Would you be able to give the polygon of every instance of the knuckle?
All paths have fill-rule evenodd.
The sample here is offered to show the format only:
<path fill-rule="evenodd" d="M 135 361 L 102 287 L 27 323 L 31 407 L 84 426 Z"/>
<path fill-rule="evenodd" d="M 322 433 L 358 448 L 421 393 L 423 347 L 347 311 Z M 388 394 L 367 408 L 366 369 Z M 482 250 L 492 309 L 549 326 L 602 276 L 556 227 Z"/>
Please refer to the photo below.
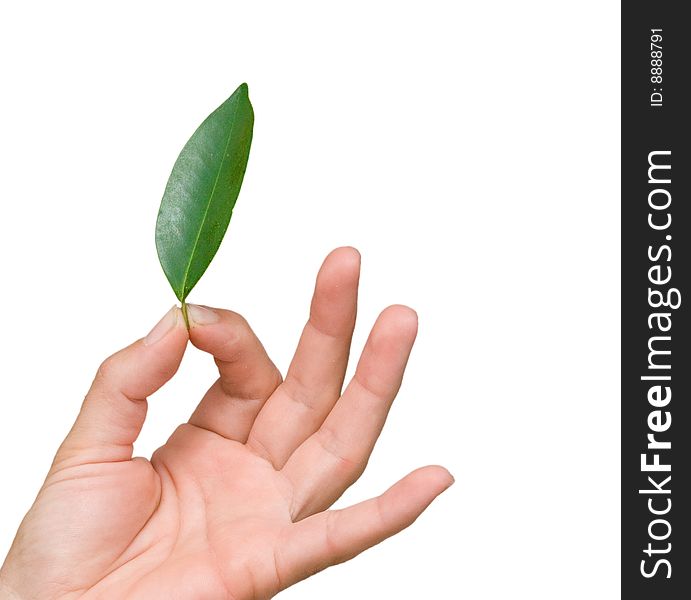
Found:
<path fill-rule="evenodd" d="M 251 351 L 256 339 L 253 332 L 245 320 L 244 324 L 240 323 L 230 323 L 224 335 L 224 339 L 218 348 L 215 352 L 215 360 L 217 364 L 237 361 L 249 350 Z"/>
<path fill-rule="evenodd" d="M 114 373 L 117 368 L 117 355 L 115 354 L 108 357 L 102 361 L 98 368 L 96 375 L 97 379 L 108 380 L 112 378 Z"/>
<path fill-rule="evenodd" d="M 324 451 L 334 459 L 335 464 L 335 468 L 338 473 L 338 477 L 346 482 L 350 485 L 359 479 L 364 470 L 364 466 L 361 461 L 357 460 L 350 456 L 339 439 L 336 433 L 329 427 L 322 427 L 319 431 L 317 438 L 318 442 Z"/>

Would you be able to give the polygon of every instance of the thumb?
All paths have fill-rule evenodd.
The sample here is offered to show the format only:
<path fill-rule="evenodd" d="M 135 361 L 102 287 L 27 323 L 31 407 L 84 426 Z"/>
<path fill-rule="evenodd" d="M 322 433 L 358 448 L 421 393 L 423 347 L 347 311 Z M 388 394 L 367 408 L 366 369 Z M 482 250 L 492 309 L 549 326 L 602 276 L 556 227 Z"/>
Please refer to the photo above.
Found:
<path fill-rule="evenodd" d="M 177 371 L 186 347 L 188 335 L 180 309 L 173 306 L 144 339 L 139 340 L 109 357 L 100 366 L 74 425 L 58 451 L 52 469 L 59 469 L 80 464 L 128 460 L 132 457 L 133 445 L 142 428 L 147 410 L 147 397 L 164 385 Z"/>

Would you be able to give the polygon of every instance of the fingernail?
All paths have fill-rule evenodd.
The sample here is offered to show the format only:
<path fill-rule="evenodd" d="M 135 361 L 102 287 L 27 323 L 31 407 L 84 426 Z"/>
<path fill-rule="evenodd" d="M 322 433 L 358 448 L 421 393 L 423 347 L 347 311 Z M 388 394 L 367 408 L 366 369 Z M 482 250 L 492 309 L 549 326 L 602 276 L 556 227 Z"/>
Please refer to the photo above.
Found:
<path fill-rule="evenodd" d="M 177 306 L 173 306 L 153 328 L 145 338 L 143 343 L 148 346 L 155 344 L 166 336 L 168 332 L 174 328 L 177 323 L 178 317 L 178 311 Z"/>
<path fill-rule="evenodd" d="M 192 304 L 188 304 L 187 307 L 188 316 L 191 323 L 198 325 L 206 325 L 214 323 L 220 320 L 220 316 L 213 310 L 202 306 Z"/>

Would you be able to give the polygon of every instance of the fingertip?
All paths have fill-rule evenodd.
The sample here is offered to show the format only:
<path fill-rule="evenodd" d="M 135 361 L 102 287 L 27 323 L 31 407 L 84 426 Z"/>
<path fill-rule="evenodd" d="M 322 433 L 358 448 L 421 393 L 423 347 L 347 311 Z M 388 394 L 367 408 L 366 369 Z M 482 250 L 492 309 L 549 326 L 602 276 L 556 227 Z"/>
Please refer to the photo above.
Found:
<path fill-rule="evenodd" d="M 333 336 L 351 336 L 353 330 L 357 309 L 357 301 L 360 272 L 360 255 L 354 248 L 344 247 L 332 251 L 327 257 L 321 267 L 318 274 L 310 308 L 310 318 L 313 324 L 321 331 Z"/>
<path fill-rule="evenodd" d="M 416 469 L 392 486 L 382 497 L 396 511 L 405 527 L 410 524 L 421 515 L 433 501 L 453 484 L 454 480 L 448 470 L 438 465 L 431 465 Z"/>
<path fill-rule="evenodd" d="M 186 325 L 184 316 L 180 306 L 174 305 L 171 309 L 175 317 L 173 329 L 177 335 L 183 334 L 183 337 L 188 337 L 188 330 Z"/>
<path fill-rule="evenodd" d="M 413 327 L 417 327 L 418 319 L 418 315 L 415 310 L 408 306 L 400 304 L 394 304 L 387 307 L 381 312 L 380 317 L 395 320 L 399 325 Z"/>
<path fill-rule="evenodd" d="M 217 310 L 207 306 L 192 304 L 187 304 L 187 313 L 190 326 L 190 330 L 197 327 L 209 325 L 219 322 L 221 320 L 221 316 Z"/>
<path fill-rule="evenodd" d="M 175 314 L 175 322 L 171 333 L 172 333 L 171 337 L 174 341 L 173 343 L 180 345 L 184 350 L 189 340 L 189 332 L 183 313 L 179 306 L 174 306 L 173 310 Z"/>
<path fill-rule="evenodd" d="M 347 262 L 350 264 L 359 266 L 361 262 L 361 254 L 355 247 L 349 246 L 342 246 L 331 251 L 327 257 L 327 260 L 331 259 Z"/>
<path fill-rule="evenodd" d="M 428 490 L 436 490 L 440 493 L 452 485 L 455 480 L 449 471 L 441 465 L 427 465 L 414 470 L 402 480 L 417 488 Z"/>
<path fill-rule="evenodd" d="M 377 320 L 378 329 L 386 336 L 401 336 L 407 340 L 414 340 L 417 334 L 418 328 L 418 316 L 416 311 L 409 307 L 404 305 L 395 304 L 384 309 L 380 314 Z"/>
<path fill-rule="evenodd" d="M 172 307 L 171 311 L 174 315 L 173 320 L 173 324 L 168 334 L 164 337 L 164 341 L 169 344 L 185 347 L 189 338 L 189 332 L 186 324 L 185 319 L 180 307 L 176 305 Z"/>
<path fill-rule="evenodd" d="M 432 489 L 436 489 L 441 493 L 450 487 L 455 483 L 455 479 L 451 473 L 444 467 L 440 465 L 429 465 L 418 470 L 421 472 L 422 484 Z"/>
<path fill-rule="evenodd" d="M 166 341 L 169 343 L 171 339 L 180 340 L 187 340 L 188 336 L 182 313 L 179 307 L 173 306 L 163 316 L 143 339 L 143 345 L 147 347 L 157 345 Z"/>
<path fill-rule="evenodd" d="M 322 284 L 328 284 L 341 285 L 344 283 L 356 283 L 359 277 L 361 261 L 361 255 L 355 248 L 346 246 L 334 249 L 325 259 L 321 268 L 318 278 Z"/>
<path fill-rule="evenodd" d="M 199 349 L 212 354 L 221 353 L 225 354 L 248 337 L 249 326 L 246 320 L 240 314 L 229 310 L 199 305 L 187 305 L 190 326 L 189 333 L 191 343 Z"/>
<path fill-rule="evenodd" d="M 120 358 L 119 376 L 122 381 L 121 385 L 140 390 L 139 392 L 132 391 L 132 395 L 147 395 L 152 392 L 174 375 L 179 366 L 183 356 L 189 339 L 189 335 L 181 309 L 177 306 L 173 306 L 153 328 L 142 341 L 140 346 L 135 344 L 117 354 Z M 138 365 L 136 377 L 132 375 L 132 367 L 134 363 Z"/>

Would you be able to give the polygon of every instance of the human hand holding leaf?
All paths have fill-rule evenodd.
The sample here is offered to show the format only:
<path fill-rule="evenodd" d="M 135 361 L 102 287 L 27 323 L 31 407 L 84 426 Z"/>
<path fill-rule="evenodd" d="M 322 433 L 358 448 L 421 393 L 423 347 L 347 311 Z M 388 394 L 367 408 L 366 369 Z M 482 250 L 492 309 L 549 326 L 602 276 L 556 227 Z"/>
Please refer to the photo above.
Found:
<path fill-rule="evenodd" d="M 235 312 L 185 304 L 185 299 L 208 266 L 223 239 L 243 178 L 252 136 L 253 114 L 244 84 L 198 127 L 178 158 L 165 191 L 157 223 L 156 240 L 162 266 L 185 311 L 186 328 L 178 307 L 173 307 L 146 336 L 106 359 L 100 366 L 74 425 L 57 452 L 46 480 L 20 528 L 0 572 L 0 598 L 76 599 L 232 598 L 236 600 L 264 600 L 320 570 L 349 559 L 410 525 L 454 480 L 444 468 L 432 465 L 413 471 L 378 497 L 338 510 L 329 508 L 362 474 L 397 393 L 417 331 L 417 314 L 406 306 L 390 306 L 377 318 L 350 382 L 344 385 L 357 309 L 360 256 L 353 248 L 338 248 L 327 257 L 317 277 L 310 314 L 284 380 L 244 318 Z M 189 342 L 214 359 L 219 374 L 190 416 L 149 459 L 132 455 L 147 412 L 147 399 L 174 376 Z"/>

